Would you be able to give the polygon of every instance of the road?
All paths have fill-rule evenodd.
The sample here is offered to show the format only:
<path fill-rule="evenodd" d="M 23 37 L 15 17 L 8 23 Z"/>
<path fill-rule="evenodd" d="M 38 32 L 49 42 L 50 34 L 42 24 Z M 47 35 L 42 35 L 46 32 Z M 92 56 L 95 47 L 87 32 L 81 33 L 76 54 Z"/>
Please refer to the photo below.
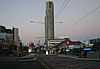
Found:
<path fill-rule="evenodd" d="M 37 59 L 34 54 L 31 54 L 23 57 L 21 57 L 16 60 L 13 59 L 13 61 L 9 61 L 13 58 L 9 58 L 8 60 L 9 60 L 8 62 L 6 58 L 6 61 L 4 61 L 4 57 L 2 62 L 0 62 L 0 69 L 2 68 L 3 69 L 46 69 L 42 66 L 44 65 L 41 65 L 41 64 Z"/>
<path fill-rule="evenodd" d="M 35 55 L 33 54 L 32 54 L 22 57 L 19 58 L 15 61 L 13 57 L 11 58 L 10 56 L 7 62 L 7 58 L 4 62 L 0 62 L 0 69 L 100 69 L 100 61 L 98 60 L 87 60 L 84 58 L 80 59 L 82 58 L 77 58 L 76 60 L 76 57 L 64 55 L 48 55 L 48 56 L 43 54 L 39 54 Z M 10 60 L 13 59 L 13 61 Z M 4 59 L 6 58 L 1 58 Z"/>
<path fill-rule="evenodd" d="M 3 69 L 44 69 L 42 65 L 37 61 L 18 61 L 14 62 L 5 62 L 7 63 L 3 62 L 5 63 L 0 63 L 0 69 L 2 68 Z"/>
<path fill-rule="evenodd" d="M 56 55 L 47 55 L 49 56 L 45 55 L 37 55 L 38 57 L 38 59 L 40 59 L 46 63 L 46 65 L 47 63 L 49 67 L 53 69 L 100 69 L 100 61 L 98 60 L 86 60 L 84 57 L 83 59 L 79 58 L 75 59 L 77 57 L 72 56 L 74 57 L 73 59 L 70 55 L 70 57 L 66 55 L 64 56 L 62 56 L 58 55 L 60 56 Z"/>

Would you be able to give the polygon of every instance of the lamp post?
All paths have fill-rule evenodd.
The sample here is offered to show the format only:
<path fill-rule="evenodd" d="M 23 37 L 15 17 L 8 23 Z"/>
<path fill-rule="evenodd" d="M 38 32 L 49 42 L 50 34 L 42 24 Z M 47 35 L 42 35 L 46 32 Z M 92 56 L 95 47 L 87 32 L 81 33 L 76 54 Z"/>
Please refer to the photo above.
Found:
<path fill-rule="evenodd" d="M 45 24 L 45 22 L 41 22 L 35 21 L 31 21 L 29 22 L 34 23 Z M 62 22 L 53 22 L 58 24 L 59 23 L 64 23 Z"/>

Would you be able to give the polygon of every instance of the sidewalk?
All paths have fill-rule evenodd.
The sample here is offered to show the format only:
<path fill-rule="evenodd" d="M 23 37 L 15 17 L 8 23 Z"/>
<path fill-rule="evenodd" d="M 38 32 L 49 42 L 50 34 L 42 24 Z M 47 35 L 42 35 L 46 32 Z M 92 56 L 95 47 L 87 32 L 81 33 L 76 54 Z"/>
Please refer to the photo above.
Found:
<path fill-rule="evenodd" d="M 77 57 L 79 56 L 67 55 L 57 55 L 60 57 L 64 57 L 76 59 L 87 60 L 96 61 L 100 61 L 100 59 L 87 58 Z"/>
<path fill-rule="evenodd" d="M 22 61 L 26 61 L 37 60 L 37 59 L 35 54 L 28 54 L 30 55 L 23 56 L 18 58 L 17 60 Z"/>
<path fill-rule="evenodd" d="M 44 54 L 41 54 L 37 55 L 37 58 L 39 59 L 44 63 L 46 63 L 44 64 L 50 68 L 47 69 L 100 69 L 100 61 L 96 61 L 92 60 L 90 61 L 85 58 L 78 58 L 77 56 L 73 56 L 61 55 L 48 55 L 48 56 Z M 86 59 L 86 60 L 85 61 L 85 59 Z"/>

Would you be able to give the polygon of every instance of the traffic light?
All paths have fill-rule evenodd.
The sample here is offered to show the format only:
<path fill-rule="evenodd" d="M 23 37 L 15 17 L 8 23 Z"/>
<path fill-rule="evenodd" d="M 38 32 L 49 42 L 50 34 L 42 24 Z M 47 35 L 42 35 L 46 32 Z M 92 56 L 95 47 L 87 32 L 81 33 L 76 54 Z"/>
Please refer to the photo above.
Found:
<path fill-rule="evenodd" d="M 68 45 L 71 43 L 68 41 L 65 43 Z"/>
<path fill-rule="evenodd" d="M 34 44 L 35 43 L 31 42 L 29 44 L 30 47 L 34 46 Z"/>
<path fill-rule="evenodd" d="M 66 44 L 68 47 L 71 43 L 72 42 L 68 40 L 67 42 L 66 40 Z"/>
<path fill-rule="evenodd" d="M 69 38 L 67 38 L 65 39 L 65 43 L 67 46 L 71 45 L 71 42 Z"/>

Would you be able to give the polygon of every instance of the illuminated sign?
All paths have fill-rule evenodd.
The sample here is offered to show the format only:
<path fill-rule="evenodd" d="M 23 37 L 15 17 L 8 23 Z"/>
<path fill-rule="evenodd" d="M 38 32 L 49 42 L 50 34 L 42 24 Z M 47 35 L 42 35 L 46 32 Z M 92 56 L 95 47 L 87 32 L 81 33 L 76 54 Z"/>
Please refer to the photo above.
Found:
<path fill-rule="evenodd" d="M 83 48 L 84 51 L 89 51 L 93 50 L 93 48 L 87 47 L 88 48 Z"/>

